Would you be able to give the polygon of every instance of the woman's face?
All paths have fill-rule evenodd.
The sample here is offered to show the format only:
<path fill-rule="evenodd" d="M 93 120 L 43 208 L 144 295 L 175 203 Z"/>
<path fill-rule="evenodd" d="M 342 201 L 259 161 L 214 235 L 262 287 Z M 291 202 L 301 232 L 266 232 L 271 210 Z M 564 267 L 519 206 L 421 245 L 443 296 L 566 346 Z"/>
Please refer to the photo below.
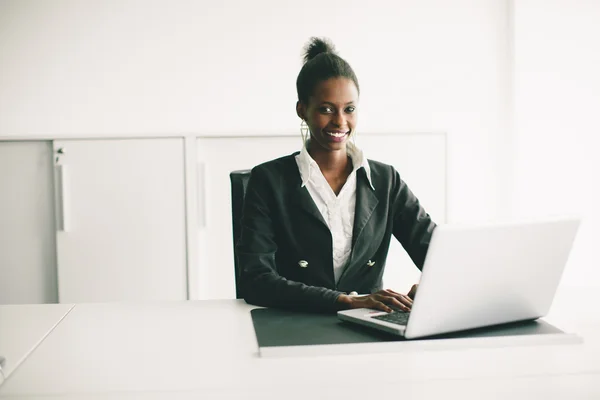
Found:
<path fill-rule="evenodd" d="M 358 91 L 353 81 L 347 78 L 339 77 L 321 81 L 316 87 L 307 104 L 297 102 L 297 114 L 305 120 L 310 130 L 312 145 L 316 144 L 322 149 L 328 151 L 345 150 L 346 142 L 353 133 L 357 122 Z"/>

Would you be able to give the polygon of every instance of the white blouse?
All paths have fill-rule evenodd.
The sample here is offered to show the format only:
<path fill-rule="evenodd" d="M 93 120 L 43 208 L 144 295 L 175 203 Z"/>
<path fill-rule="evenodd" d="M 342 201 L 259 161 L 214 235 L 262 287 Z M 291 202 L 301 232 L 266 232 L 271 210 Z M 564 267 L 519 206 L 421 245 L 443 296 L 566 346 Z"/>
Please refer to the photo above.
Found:
<path fill-rule="evenodd" d="M 369 164 L 362 151 L 351 142 L 347 142 L 347 152 L 353 164 L 353 169 L 346 182 L 337 196 L 327 182 L 318 165 L 309 154 L 305 144 L 296 158 L 303 186 L 305 186 L 331 231 L 333 242 L 332 250 L 335 282 L 337 284 L 345 268 L 351 252 L 352 238 L 356 199 L 356 174 L 358 169 L 364 168 L 370 185 L 373 190 Z"/>

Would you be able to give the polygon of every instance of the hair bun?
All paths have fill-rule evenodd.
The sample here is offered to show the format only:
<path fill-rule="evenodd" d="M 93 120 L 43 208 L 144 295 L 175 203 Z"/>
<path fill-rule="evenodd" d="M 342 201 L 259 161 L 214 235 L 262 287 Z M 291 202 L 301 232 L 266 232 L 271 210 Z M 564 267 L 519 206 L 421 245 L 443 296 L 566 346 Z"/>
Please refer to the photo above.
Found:
<path fill-rule="evenodd" d="M 309 41 L 305 47 L 304 54 L 304 61 L 305 63 L 322 53 L 331 53 L 336 54 L 334 45 L 329 39 L 325 38 L 311 37 Z"/>

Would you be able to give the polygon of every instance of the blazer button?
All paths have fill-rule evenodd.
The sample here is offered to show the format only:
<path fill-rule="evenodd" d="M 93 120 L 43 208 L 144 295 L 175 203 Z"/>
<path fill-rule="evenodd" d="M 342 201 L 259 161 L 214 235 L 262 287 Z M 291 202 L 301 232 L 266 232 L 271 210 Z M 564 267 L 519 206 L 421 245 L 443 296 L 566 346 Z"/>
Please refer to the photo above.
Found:
<path fill-rule="evenodd" d="M 308 266 L 308 262 L 304 260 L 300 260 L 298 263 L 298 265 L 302 268 L 306 268 Z"/>
<path fill-rule="evenodd" d="M 372 267 L 375 265 L 375 261 L 370 260 L 367 262 L 367 266 Z"/>
<path fill-rule="evenodd" d="M 356 296 L 359 294 L 355 291 L 353 291 L 348 294 L 351 296 Z"/>

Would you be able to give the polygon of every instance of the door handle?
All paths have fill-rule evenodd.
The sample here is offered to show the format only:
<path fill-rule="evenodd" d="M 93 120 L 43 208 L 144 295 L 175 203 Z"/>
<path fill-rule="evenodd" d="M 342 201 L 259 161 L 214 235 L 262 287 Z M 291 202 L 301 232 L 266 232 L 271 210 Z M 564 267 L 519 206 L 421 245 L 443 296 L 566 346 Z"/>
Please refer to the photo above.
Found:
<path fill-rule="evenodd" d="M 57 175 L 58 197 L 58 229 L 65 232 L 68 232 L 70 228 L 69 207 L 69 188 L 68 184 L 69 180 L 68 169 L 67 165 L 60 164 L 56 166 Z"/>

